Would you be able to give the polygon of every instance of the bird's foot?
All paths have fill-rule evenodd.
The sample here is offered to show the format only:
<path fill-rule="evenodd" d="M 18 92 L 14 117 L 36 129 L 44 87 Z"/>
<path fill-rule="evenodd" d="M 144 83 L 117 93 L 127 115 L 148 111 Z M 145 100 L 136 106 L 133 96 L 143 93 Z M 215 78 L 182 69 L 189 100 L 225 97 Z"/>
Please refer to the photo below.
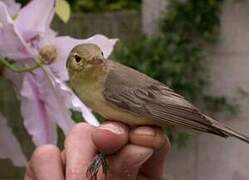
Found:
<path fill-rule="evenodd" d="M 102 153 L 98 153 L 100 154 L 97 154 L 95 158 L 88 168 L 86 174 L 88 179 L 93 180 L 97 180 L 97 175 L 100 168 L 102 167 L 103 174 L 105 175 L 105 179 L 107 179 L 107 172 L 108 174 L 109 167 L 106 154 Z"/>

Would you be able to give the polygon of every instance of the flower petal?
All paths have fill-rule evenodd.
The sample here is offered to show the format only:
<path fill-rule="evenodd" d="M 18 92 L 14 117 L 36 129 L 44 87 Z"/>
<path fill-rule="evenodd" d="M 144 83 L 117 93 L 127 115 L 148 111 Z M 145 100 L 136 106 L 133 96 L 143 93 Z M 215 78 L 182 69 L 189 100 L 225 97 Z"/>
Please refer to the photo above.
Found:
<path fill-rule="evenodd" d="M 26 166 L 27 162 L 26 158 L 23 153 L 20 145 L 18 141 L 12 132 L 12 130 L 8 127 L 6 118 L 0 113 L 0 154 L 0 158 L 7 158 L 11 159 L 11 160 L 15 166 Z"/>
<path fill-rule="evenodd" d="M 24 33 L 28 30 L 31 30 L 35 32 L 42 33 L 44 33 L 48 31 L 49 27 L 54 15 L 55 11 L 55 0 L 32 0 L 31 2 L 27 4 L 24 8 L 21 9 L 15 22 L 17 27 L 21 32 L 24 37 L 25 40 L 34 38 L 30 36 L 36 36 L 36 34 L 29 35 L 28 33 Z M 29 36 L 31 37 L 26 37 Z"/>
<path fill-rule="evenodd" d="M 49 69 L 45 68 L 43 69 L 44 76 L 37 76 L 36 79 L 39 82 L 41 91 L 42 97 L 46 105 L 47 111 L 50 118 L 62 129 L 66 135 L 75 123 L 74 122 L 71 118 L 71 111 L 67 108 L 66 104 L 66 100 L 63 93 L 57 83 L 55 76 L 51 73 Z M 47 71 L 44 73 L 44 70 Z"/>
<path fill-rule="evenodd" d="M 34 54 L 19 32 L 16 28 L 11 18 L 8 13 L 6 5 L 2 2 L 0 1 L 0 50 L 0 57 L 7 57 L 13 60 L 17 60 L 31 58 L 35 55 Z"/>
<path fill-rule="evenodd" d="M 4 3 L 0 1 L 0 29 L 1 27 L 1 26 L 8 23 L 12 23 L 12 20 L 8 12 L 6 4 L 4 4 Z"/>
<path fill-rule="evenodd" d="M 8 13 L 9 11 L 10 16 L 15 17 L 18 13 L 21 7 L 21 4 L 16 2 L 15 0 L 0 0 L 1 1 L 6 4 L 6 5 L 8 9 Z"/>
<path fill-rule="evenodd" d="M 93 114 L 92 114 L 90 109 L 84 105 L 80 99 L 74 94 L 72 94 L 71 99 L 72 104 L 71 104 L 70 108 L 72 108 L 74 110 L 79 111 L 81 112 L 83 116 L 86 121 L 87 122 L 92 125 L 95 126 L 99 126 L 100 124 L 99 122 Z"/>
<path fill-rule="evenodd" d="M 16 92 L 19 97 L 19 95 L 20 91 L 22 87 L 24 74 L 17 73 L 12 71 L 8 69 L 4 69 L 4 70 L 3 74 L 5 78 L 11 81 L 11 82 L 14 86 Z"/>
<path fill-rule="evenodd" d="M 51 64 L 50 67 L 53 72 L 58 75 L 58 78 L 63 81 L 67 81 L 68 79 L 68 75 L 66 67 L 66 61 L 70 51 L 75 46 L 82 43 L 92 43 L 97 45 L 101 48 L 103 52 L 105 57 L 108 57 L 111 53 L 117 40 L 118 39 L 108 39 L 106 36 L 102 35 L 95 35 L 87 39 L 75 39 L 68 36 L 63 36 L 56 38 L 52 41 L 49 43 L 56 47 L 58 55 L 56 60 L 55 63 Z"/>
<path fill-rule="evenodd" d="M 23 81 L 23 84 L 21 92 L 21 110 L 24 120 L 24 124 L 27 130 L 32 137 L 33 141 L 36 145 L 46 144 L 49 143 L 56 144 L 57 139 L 56 126 L 54 122 L 49 115 L 46 107 L 45 100 L 43 99 L 39 85 L 36 81 L 33 75 L 29 74 L 26 74 Z M 47 87 L 42 87 L 45 88 Z"/>
<path fill-rule="evenodd" d="M 108 39 L 106 36 L 98 34 L 96 35 L 95 35 L 85 40 L 85 43 L 91 43 L 95 44 L 99 46 L 103 52 L 105 58 L 109 57 L 113 50 L 114 46 L 118 40 L 119 39 Z M 82 43 L 84 43 L 83 41 Z"/>
<path fill-rule="evenodd" d="M 20 60 L 29 58 L 33 57 L 31 51 L 25 42 L 16 30 L 13 24 L 10 23 L 0 27 L 0 56 L 3 57 L 7 57 L 13 60 Z"/>
<path fill-rule="evenodd" d="M 61 83 L 58 79 L 57 82 L 59 88 L 60 88 L 63 94 L 64 99 L 65 97 L 66 104 L 69 109 L 73 109 L 73 110 L 81 112 L 85 120 L 90 124 L 94 126 L 98 126 L 99 124 L 98 120 L 95 117 L 91 112 L 91 110 L 85 106 L 82 102 L 72 91 L 67 85 L 62 82 Z"/>

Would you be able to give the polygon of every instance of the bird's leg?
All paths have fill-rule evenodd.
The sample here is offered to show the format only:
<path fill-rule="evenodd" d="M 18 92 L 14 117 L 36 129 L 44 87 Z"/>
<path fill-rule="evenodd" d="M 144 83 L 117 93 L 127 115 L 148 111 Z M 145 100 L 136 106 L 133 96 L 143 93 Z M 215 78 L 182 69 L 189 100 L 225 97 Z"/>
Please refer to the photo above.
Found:
<path fill-rule="evenodd" d="M 98 153 L 95 158 L 90 165 L 87 170 L 86 174 L 88 178 L 88 179 L 93 180 L 97 180 L 97 175 L 100 168 L 102 167 L 103 172 L 105 176 L 105 179 L 107 179 L 107 175 L 109 168 L 108 162 L 107 159 L 107 155 L 104 153 Z"/>

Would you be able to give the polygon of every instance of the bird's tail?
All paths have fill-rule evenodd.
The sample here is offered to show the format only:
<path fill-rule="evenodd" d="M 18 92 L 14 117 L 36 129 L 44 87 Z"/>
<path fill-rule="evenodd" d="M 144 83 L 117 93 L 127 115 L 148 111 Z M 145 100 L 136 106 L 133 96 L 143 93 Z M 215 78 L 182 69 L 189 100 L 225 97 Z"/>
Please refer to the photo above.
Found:
<path fill-rule="evenodd" d="M 214 120 L 211 118 L 207 116 L 205 117 L 210 120 L 213 124 L 214 129 L 215 128 L 212 133 L 213 133 L 226 138 L 227 137 L 233 137 L 241 140 L 247 143 L 249 143 L 249 136 L 247 136 L 238 132 L 237 132 L 234 130 L 228 127 L 226 127 L 215 120 Z"/>
<path fill-rule="evenodd" d="M 227 127 L 225 127 L 220 130 L 224 131 L 222 132 L 228 136 L 226 137 L 234 137 L 239 139 L 247 143 L 249 143 L 249 137 L 233 130 Z"/>

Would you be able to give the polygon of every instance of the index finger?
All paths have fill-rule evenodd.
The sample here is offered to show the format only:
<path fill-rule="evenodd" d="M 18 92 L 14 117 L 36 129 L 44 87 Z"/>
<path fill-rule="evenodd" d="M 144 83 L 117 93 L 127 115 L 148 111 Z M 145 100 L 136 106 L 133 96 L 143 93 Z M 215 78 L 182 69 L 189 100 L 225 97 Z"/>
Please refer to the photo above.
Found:
<path fill-rule="evenodd" d="M 117 151 L 126 144 L 128 143 L 128 131 L 129 131 L 127 126 L 121 123 L 117 122 L 109 122 L 102 124 L 102 125 L 94 130 L 92 134 L 92 139 L 94 143 L 100 152 L 103 152 L 107 154 L 111 154 Z"/>
<path fill-rule="evenodd" d="M 99 152 L 111 153 L 116 151 L 128 142 L 128 131 L 127 127 L 119 123 L 113 122 L 109 122 L 104 124 L 97 128 L 96 128 L 85 123 L 80 123 L 75 126 L 71 131 L 67 137 L 65 143 L 65 147 L 66 173 L 66 178 L 71 180 L 76 179 L 86 179 L 86 173 L 89 166 L 93 160 L 96 154 Z"/>
<path fill-rule="evenodd" d="M 165 160 L 170 148 L 170 143 L 168 139 L 164 133 L 163 130 L 157 127 L 142 126 L 135 129 L 131 131 L 130 136 L 130 142 L 133 144 L 140 145 L 145 147 L 149 147 L 154 149 L 154 152 L 152 156 L 141 166 L 140 171 L 141 173 L 147 177 L 152 179 L 156 178 L 160 178 L 163 177 L 164 173 Z"/>
<path fill-rule="evenodd" d="M 60 180 L 64 179 L 64 175 L 63 171 L 62 162 L 60 155 L 60 151 L 56 146 L 52 145 L 43 145 L 39 147 L 38 147 L 33 154 L 31 159 L 28 165 L 24 180 L 30 180 L 35 179 L 50 180 L 48 179 Z"/>
<path fill-rule="evenodd" d="M 76 125 L 75 125 L 69 133 L 65 141 L 65 148 L 64 153 L 65 153 L 66 175 L 66 179 L 70 180 L 81 179 L 86 179 L 85 173 L 86 175 L 87 168 L 95 155 L 97 150 L 95 146 L 91 140 L 91 134 L 94 128 L 94 127 L 88 124 L 84 123 L 80 123 Z"/>

